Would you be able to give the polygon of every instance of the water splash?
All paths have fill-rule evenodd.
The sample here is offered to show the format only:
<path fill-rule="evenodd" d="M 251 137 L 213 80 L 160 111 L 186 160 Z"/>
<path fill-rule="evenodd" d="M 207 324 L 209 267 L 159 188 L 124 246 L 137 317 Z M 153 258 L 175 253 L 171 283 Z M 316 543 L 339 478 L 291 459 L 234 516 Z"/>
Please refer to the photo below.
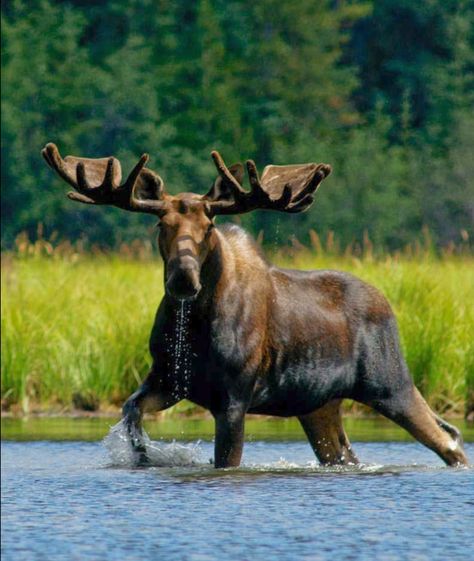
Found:
<path fill-rule="evenodd" d="M 202 465 L 204 463 L 201 457 L 200 442 L 185 444 L 178 443 L 174 440 L 168 443 L 164 442 L 152 441 L 144 430 L 142 439 L 146 450 L 146 454 L 149 461 L 147 465 L 151 467 L 182 467 Z M 136 456 L 131 444 L 129 435 L 123 419 L 110 429 L 109 434 L 103 439 L 103 444 L 107 450 L 112 466 L 117 467 L 126 467 L 131 468 L 136 466 Z"/>

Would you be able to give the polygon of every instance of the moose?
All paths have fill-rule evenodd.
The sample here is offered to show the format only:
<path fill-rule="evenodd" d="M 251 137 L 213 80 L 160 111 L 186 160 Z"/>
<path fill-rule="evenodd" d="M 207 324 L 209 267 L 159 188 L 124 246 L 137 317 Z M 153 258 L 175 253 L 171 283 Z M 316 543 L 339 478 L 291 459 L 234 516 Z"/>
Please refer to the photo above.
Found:
<path fill-rule="evenodd" d="M 227 167 L 217 150 L 211 153 L 218 177 L 205 195 L 188 192 L 169 195 L 160 176 L 145 166 L 149 156 L 144 153 L 123 183 L 120 162 L 114 157 L 95 159 L 72 156 L 62 158 L 56 146 L 51 142 L 41 151 L 48 165 L 74 189 L 67 197 L 85 204 L 112 205 L 128 211 L 150 213 L 159 217 L 159 250 L 164 262 L 165 294 L 156 313 L 149 344 L 153 361 L 149 375 L 123 406 L 123 421 L 138 465 L 148 462 L 141 424 L 144 412 L 165 410 L 185 398 L 209 410 L 215 419 L 215 468 L 239 466 L 243 450 L 245 417 L 247 413 L 286 417 L 297 416 L 318 459 L 323 464 L 350 464 L 358 461 L 342 425 L 341 402 L 347 398 L 365 404 L 401 426 L 450 465 L 467 465 L 460 432 L 433 412 L 415 386 L 401 352 L 395 317 L 385 297 L 376 289 L 348 273 L 330 270 L 299 271 L 279 268 L 268 263 L 258 246 L 244 230 L 234 224 L 216 227 L 215 218 L 221 215 L 236 215 L 260 209 L 297 213 L 308 209 L 320 184 L 332 171 L 327 164 L 268 165 L 260 176 L 252 159 L 246 162 L 250 190 L 243 188 L 244 166 L 240 163 Z M 184 303 L 189 317 L 185 343 L 189 359 L 186 371 L 174 367 L 172 344 Z"/>

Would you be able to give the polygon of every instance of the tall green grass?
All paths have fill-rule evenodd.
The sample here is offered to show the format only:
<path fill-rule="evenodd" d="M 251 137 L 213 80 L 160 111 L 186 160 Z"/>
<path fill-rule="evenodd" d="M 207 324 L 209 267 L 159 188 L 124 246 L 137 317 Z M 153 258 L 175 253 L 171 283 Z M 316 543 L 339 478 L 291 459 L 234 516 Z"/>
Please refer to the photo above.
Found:
<path fill-rule="evenodd" d="M 39 408 L 60 411 L 76 406 L 94 409 L 98 406 L 119 405 L 137 386 L 149 369 L 148 338 L 155 311 L 163 294 L 162 265 L 158 259 L 79 254 L 73 252 L 44 254 L 32 252 L 5 256 L 2 267 L 2 402 L 4 408 L 26 412 Z M 279 264 L 303 269 L 330 268 L 348 271 L 377 286 L 389 299 L 398 319 L 403 349 L 415 381 L 429 401 L 438 411 L 461 413 L 469 400 L 473 402 L 474 369 L 474 261 L 470 256 L 435 258 L 427 254 L 417 259 L 400 257 L 357 257 L 353 255 L 335 256 L 299 251 L 291 257 L 280 255 L 273 256 Z"/>
<path fill-rule="evenodd" d="M 96 401 L 118 403 L 141 382 L 150 363 L 148 352 L 148 337 L 154 314 L 162 295 L 161 265 L 147 262 L 121 260 L 114 258 L 88 258 L 75 262 L 66 259 L 52 260 L 41 257 L 23 260 L 11 259 L 2 267 L 2 398 L 9 404 L 20 404 L 23 411 L 38 403 L 45 407 L 58 406 L 68 407 L 78 397 L 92 406 Z"/>

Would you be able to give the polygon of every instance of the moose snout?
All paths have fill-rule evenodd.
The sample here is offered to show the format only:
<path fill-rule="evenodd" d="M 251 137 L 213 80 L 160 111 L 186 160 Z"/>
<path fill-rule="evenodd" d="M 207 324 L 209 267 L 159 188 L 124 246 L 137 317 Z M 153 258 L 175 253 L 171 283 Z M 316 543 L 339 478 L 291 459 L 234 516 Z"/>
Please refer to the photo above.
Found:
<path fill-rule="evenodd" d="M 166 283 L 166 290 L 170 295 L 179 300 L 187 300 L 194 299 L 198 294 L 201 289 L 200 278 L 200 272 L 198 264 L 195 258 L 187 257 L 173 264 L 169 269 L 168 277 Z"/>

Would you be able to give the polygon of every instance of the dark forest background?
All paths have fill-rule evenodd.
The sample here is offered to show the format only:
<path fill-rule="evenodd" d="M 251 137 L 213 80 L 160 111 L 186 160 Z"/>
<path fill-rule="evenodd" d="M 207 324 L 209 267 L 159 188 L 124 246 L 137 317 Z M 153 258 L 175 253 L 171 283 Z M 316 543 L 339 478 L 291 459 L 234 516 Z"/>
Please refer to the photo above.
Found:
<path fill-rule="evenodd" d="M 296 2 L 232 0 L 112 0 L 107 2 L 32 0 L 23 2 L 2 2 L 2 247 L 10 248 L 19 232 L 27 231 L 32 238 L 41 222 L 46 234 L 74 240 L 81 237 L 108 247 L 147 234 L 154 219 L 109 208 L 84 207 L 66 200 L 64 187 L 42 161 L 39 151 L 47 141 L 54 141 L 62 152 L 93 157 L 116 155 L 126 173 L 144 151 L 151 153 L 150 167 L 162 175 L 169 191 L 206 192 L 216 174 L 208 152 L 218 148 L 228 163 L 253 157 L 261 168 L 268 163 L 329 162 L 335 173 L 324 184 L 310 212 L 277 220 L 275 213 L 253 213 L 242 220 L 256 234 L 262 229 L 266 240 L 286 241 L 292 234 L 305 243 L 312 227 L 324 236 L 332 229 L 344 245 L 367 236 L 380 247 L 393 250 L 419 237 L 425 225 L 438 246 L 472 238 L 474 218 L 474 2 L 457 0 L 380 0 L 374 1 L 300 0 Z"/>

